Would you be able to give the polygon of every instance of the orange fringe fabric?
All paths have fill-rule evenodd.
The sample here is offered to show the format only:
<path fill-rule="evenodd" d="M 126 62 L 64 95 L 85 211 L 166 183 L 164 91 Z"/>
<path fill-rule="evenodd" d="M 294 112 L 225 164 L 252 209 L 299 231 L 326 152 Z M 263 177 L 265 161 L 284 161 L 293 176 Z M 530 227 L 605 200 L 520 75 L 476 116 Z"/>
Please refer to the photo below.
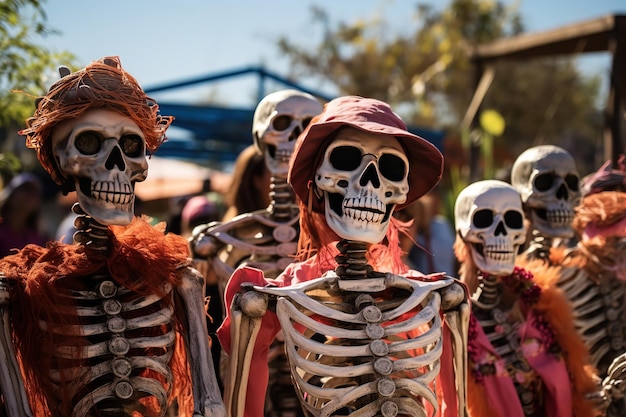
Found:
<path fill-rule="evenodd" d="M 506 417 L 504 416 L 498 416 L 496 412 L 490 407 L 483 385 L 477 382 L 470 372 L 467 379 L 467 403 L 468 415 L 471 417 Z"/>
<path fill-rule="evenodd" d="M 572 226 L 580 237 L 584 232 L 586 227 L 592 224 L 599 228 L 607 227 L 623 219 L 626 215 L 625 209 L 626 205 L 626 193 L 611 191 L 607 191 L 585 196 L 581 203 L 576 209 L 576 215 L 573 221 Z"/>
<path fill-rule="evenodd" d="M 11 282 L 11 318 L 17 351 L 31 408 L 35 417 L 62 416 L 71 416 L 71 399 L 68 392 L 59 404 L 47 374 L 52 367 L 50 352 L 54 346 L 70 343 L 78 347 L 86 341 L 55 333 L 50 326 L 45 332 L 39 326 L 40 319 L 58 326 L 78 324 L 78 316 L 59 309 L 60 305 L 67 305 L 67 301 L 60 301 L 68 291 L 86 289 L 84 279 L 105 268 L 116 283 L 141 294 L 163 293 L 163 283 L 168 282 L 177 288 L 181 283 L 181 267 L 189 265 L 189 249 L 185 238 L 172 234 L 164 235 L 164 224 L 153 228 L 144 219 L 136 218 L 129 226 L 110 226 L 111 250 L 108 255 L 77 245 L 65 245 L 57 242 L 49 243 L 47 248 L 29 245 L 15 255 L 8 256 L 0 260 L 0 269 Z M 193 403 L 187 358 L 182 338 L 185 312 L 177 308 L 177 341 L 170 365 L 174 376 L 171 388 L 173 398 L 177 398 L 181 416 L 192 415 Z M 62 367 L 80 366 L 81 357 L 77 354 Z M 157 415 L 157 410 L 151 410 L 151 414 Z M 149 401 L 147 407 L 155 407 Z"/>

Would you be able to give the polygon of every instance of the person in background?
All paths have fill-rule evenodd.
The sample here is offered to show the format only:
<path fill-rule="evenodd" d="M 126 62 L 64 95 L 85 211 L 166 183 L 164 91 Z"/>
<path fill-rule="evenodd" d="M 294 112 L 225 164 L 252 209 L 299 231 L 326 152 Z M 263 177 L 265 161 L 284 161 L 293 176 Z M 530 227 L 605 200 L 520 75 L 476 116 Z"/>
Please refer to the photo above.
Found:
<path fill-rule="evenodd" d="M 224 200 L 228 208 L 222 220 L 225 222 L 242 213 L 250 213 L 267 207 L 270 203 L 269 193 L 270 189 L 270 174 L 265 162 L 263 154 L 258 152 L 254 145 L 250 145 L 241 152 L 236 159 L 232 176 L 232 183 L 228 193 L 224 196 Z"/>
<path fill-rule="evenodd" d="M 429 220 L 426 216 L 427 212 L 423 200 L 419 199 L 405 207 L 399 210 L 394 211 L 393 216 L 399 221 L 402 226 L 399 235 L 399 241 L 400 247 L 403 253 L 402 260 L 412 269 L 419 270 L 413 260 L 409 255 L 416 249 L 423 251 L 425 250 L 417 242 L 420 232 L 429 227 Z M 424 252 L 424 256 L 428 255 Z"/>
<path fill-rule="evenodd" d="M 73 244 L 73 235 L 76 231 L 76 228 L 74 224 L 77 215 L 71 210 L 73 205 L 77 202 L 77 196 L 75 191 L 73 191 L 64 196 L 61 192 L 57 197 L 57 203 L 67 214 L 58 224 L 55 234 L 55 240 L 68 244 Z"/>
<path fill-rule="evenodd" d="M 4 189 L 0 193 L 0 258 L 4 257 L 29 244 L 36 244 L 44 247 L 49 237 L 42 231 L 40 226 L 43 195 L 43 184 L 37 176 L 31 173 L 21 173 L 12 178 Z"/>
<path fill-rule="evenodd" d="M 414 265 L 416 269 L 425 273 L 445 272 L 451 275 L 456 275 L 458 264 L 452 251 L 455 240 L 455 234 L 452 226 L 447 218 L 441 214 L 441 200 L 439 187 L 435 189 L 420 199 L 421 211 L 421 218 L 416 220 L 416 230 L 413 236 L 417 244 L 412 246 L 408 255 L 409 262 Z"/>
<path fill-rule="evenodd" d="M 188 199 L 183 206 L 181 213 L 181 232 L 182 236 L 189 239 L 195 226 L 210 223 L 220 219 L 224 211 L 221 204 L 213 194 L 207 195 L 200 195 L 194 196 Z M 207 314 L 207 329 L 212 344 L 217 343 L 216 332 L 221 323 L 221 320 L 224 314 L 220 297 L 220 293 L 215 274 L 214 269 L 210 269 L 205 272 L 210 274 L 206 284 L 205 290 Z M 213 362 L 218 365 L 220 361 L 220 351 L 212 348 Z M 222 381 L 218 379 L 219 390 L 223 390 Z M 213 299 L 219 302 L 209 302 Z"/>
<path fill-rule="evenodd" d="M 222 203 L 219 196 L 214 193 L 206 195 L 200 195 L 194 196 L 188 199 L 183 206 L 181 213 L 181 233 L 183 237 L 189 238 L 192 234 L 194 227 L 198 225 L 220 220 L 223 214 L 223 210 Z"/>

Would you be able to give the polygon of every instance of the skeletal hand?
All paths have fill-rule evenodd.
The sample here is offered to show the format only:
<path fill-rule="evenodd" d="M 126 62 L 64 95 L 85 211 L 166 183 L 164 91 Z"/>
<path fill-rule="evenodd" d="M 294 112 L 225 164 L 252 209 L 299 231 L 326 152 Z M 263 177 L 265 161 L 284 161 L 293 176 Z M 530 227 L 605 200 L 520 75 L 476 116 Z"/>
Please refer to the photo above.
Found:
<path fill-rule="evenodd" d="M 626 389 L 626 385 L 624 382 L 626 378 L 626 353 L 615 358 L 608 369 L 607 375 L 602 382 L 603 391 L 605 394 L 608 403 L 623 399 Z"/>
<path fill-rule="evenodd" d="M 605 389 L 601 389 L 601 390 L 585 395 L 585 399 L 591 402 L 596 410 L 598 410 L 603 416 L 608 407 L 610 404 L 610 397 Z"/>
<path fill-rule="evenodd" d="M 604 416 L 611 405 L 611 404 L 622 401 L 626 387 L 624 380 L 626 368 L 626 356 L 622 355 L 614 359 L 608 370 L 608 376 L 601 381 L 598 377 L 598 383 L 599 387 L 598 391 L 585 395 L 586 399 L 592 402 L 595 408 Z"/>
<path fill-rule="evenodd" d="M 194 257 L 205 258 L 212 258 L 217 254 L 218 246 L 216 239 L 208 233 L 209 229 L 212 224 L 207 225 L 200 225 L 195 227 L 192 232 L 192 235 L 189 239 L 189 243 Z"/>

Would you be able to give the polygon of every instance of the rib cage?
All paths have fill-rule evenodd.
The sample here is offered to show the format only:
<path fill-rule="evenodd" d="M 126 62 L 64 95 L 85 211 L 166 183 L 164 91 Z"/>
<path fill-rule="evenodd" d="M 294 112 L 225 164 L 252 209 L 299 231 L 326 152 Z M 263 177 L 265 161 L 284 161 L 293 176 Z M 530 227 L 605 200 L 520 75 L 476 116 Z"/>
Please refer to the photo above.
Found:
<path fill-rule="evenodd" d="M 426 416 L 425 401 L 437 410 L 437 398 L 431 386 L 439 371 L 442 342 L 442 324 L 440 316 L 441 296 L 436 290 L 449 285 L 451 280 L 417 282 L 395 275 L 389 274 L 384 277 L 350 281 L 349 287 L 370 293 L 361 294 L 342 288 L 343 282 L 336 277 L 319 278 L 304 284 L 281 288 L 254 288 L 277 297 L 276 312 L 284 334 L 286 350 L 299 399 L 307 415 L 318 416 L 346 415 L 363 416 L 381 415 L 391 417 L 400 414 L 415 416 Z M 320 340 L 319 335 L 324 335 L 326 340 Z"/>
<path fill-rule="evenodd" d="M 172 356 L 176 337 L 173 325 L 174 317 L 171 285 L 164 288 L 165 297 L 161 298 L 156 295 L 143 296 L 117 285 L 107 274 L 103 273 L 92 277 L 88 284 L 91 288 L 84 291 L 71 291 L 65 298 L 66 304 L 58 307 L 66 316 L 59 319 L 65 323 L 39 322 L 41 328 L 67 341 L 45 352 L 53 365 L 49 375 L 60 403 L 64 398 L 71 398 L 73 417 L 105 415 L 119 416 L 146 415 L 146 404 L 156 401 L 160 417 L 165 414 L 172 383 L 172 374 L 168 364 Z M 76 319 L 71 318 L 72 313 L 78 316 L 78 324 L 68 325 L 66 321 L 76 323 Z"/>
<path fill-rule="evenodd" d="M 572 306 L 575 319 L 575 325 L 590 350 L 591 362 L 598 370 L 601 377 L 606 376 L 608 368 L 613 360 L 626 351 L 626 335 L 624 321 L 625 317 L 624 306 L 625 289 L 624 284 L 612 275 L 592 277 L 583 269 L 573 267 L 564 269 L 558 283 L 559 287 L 564 291 Z"/>
<path fill-rule="evenodd" d="M 475 319 L 476 318 L 495 351 L 505 362 L 507 367 L 528 372 L 532 369 L 526 360 L 520 347 L 521 342 L 518 333 L 521 322 L 511 323 L 508 318 L 510 310 L 503 309 L 501 302 L 502 284 L 497 276 L 487 275 L 481 277 L 480 282 L 481 290 L 477 299 L 473 299 L 472 308 Z M 524 414 L 529 416 L 536 415 L 541 407 L 541 399 L 537 398 L 536 393 L 528 386 L 520 383 L 514 378 L 513 382 Z M 502 327 L 505 331 L 498 331 L 498 327 Z"/>
<path fill-rule="evenodd" d="M 263 270 L 266 277 L 275 278 L 293 261 L 293 256 L 297 250 L 299 211 L 292 190 L 285 177 L 271 176 L 270 194 L 271 203 L 268 208 L 241 214 L 228 222 L 215 224 L 207 229 L 206 233 L 216 239 L 220 248 L 219 252 L 213 261 L 213 266 L 222 285 L 229 279 L 235 268 L 244 265 Z"/>
<path fill-rule="evenodd" d="M 286 266 L 290 264 L 296 251 L 298 233 L 297 228 L 299 216 L 281 222 L 274 220 L 266 210 L 260 210 L 255 212 L 243 214 L 226 223 L 216 225 L 206 232 L 219 242 L 221 249 L 213 261 L 215 270 L 221 283 L 226 283 L 236 267 L 245 265 L 263 270 L 265 275 L 272 278 L 278 276 Z"/>

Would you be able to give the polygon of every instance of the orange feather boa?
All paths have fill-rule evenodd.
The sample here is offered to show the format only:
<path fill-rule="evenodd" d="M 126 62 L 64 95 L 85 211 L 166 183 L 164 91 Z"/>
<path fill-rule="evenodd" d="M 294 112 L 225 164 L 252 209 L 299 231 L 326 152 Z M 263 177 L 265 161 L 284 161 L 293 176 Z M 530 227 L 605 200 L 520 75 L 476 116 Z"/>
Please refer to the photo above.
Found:
<path fill-rule="evenodd" d="M 554 333 L 555 339 L 562 350 L 562 354 L 570 376 L 573 402 L 572 407 L 574 417 L 594 417 L 600 415 L 591 401 L 586 399 L 585 396 L 597 391 L 599 387 L 596 370 L 591 366 L 588 349 L 574 327 L 573 314 L 570 304 L 564 294 L 556 285 L 559 277 L 559 269 L 550 266 L 541 260 L 528 261 L 525 256 L 519 256 L 516 265 L 533 273 L 535 283 L 541 288 L 541 295 L 534 307 L 546 320 L 550 325 Z M 468 401 L 468 412 L 471 417 L 494 417 L 498 414 L 490 407 L 484 387 L 469 374 L 467 383 Z M 473 262 L 466 244 L 458 238 L 454 246 L 455 254 L 461 263 L 460 275 L 463 281 L 467 283 L 471 290 L 475 290 L 477 286 L 476 268 Z"/>
<path fill-rule="evenodd" d="M 168 282 L 175 287 L 181 284 L 181 268 L 189 264 L 189 251 L 187 241 L 182 237 L 172 234 L 163 235 L 164 225 L 152 227 L 144 219 L 136 218 L 129 226 L 109 226 L 111 249 L 110 254 L 104 254 L 79 245 L 67 245 L 57 242 L 49 243 L 47 248 L 29 245 L 15 255 L 8 256 L 0 260 L 0 269 L 11 282 L 11 319 L 16 346 L 32 411 L 36 417 L 71 415 L 71 400 L 68 393 L 59 404 L 47 374 L 52 365 L 49 353 L 54 345 L 67 343 L 67 336 L 56 335 L 49 327 L 46 331 L 39 328 L 39 320 L 64 325 L 78 323 L 78 316 L 63 314 L 59 309 L 63 295 L 72 290 L 86 289 L 85 278 L 105 268 L 116 283 L 141 294 L 163 293 L 163 283 Z M 191 415 L 193 408 L 187 359 L 182 339 L 184 311 L 177 311 L 177 341 L 174 354 L 170 363 L 174 378 L 171 386 L 173 397 L 177 397 L 181 415 Z M 78 366 L 79 357 L 68 360 L 67 366 Z M 145 405 L 149 408 L 156 405 L 148 401 Z"/>

